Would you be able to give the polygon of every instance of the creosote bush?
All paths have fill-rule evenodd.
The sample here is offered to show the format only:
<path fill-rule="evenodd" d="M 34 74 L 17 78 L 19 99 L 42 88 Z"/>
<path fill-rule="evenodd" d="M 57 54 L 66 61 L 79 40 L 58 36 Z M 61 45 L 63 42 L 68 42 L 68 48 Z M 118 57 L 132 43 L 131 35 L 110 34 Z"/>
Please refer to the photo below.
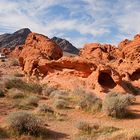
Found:
<path fill-rule="evenodd" d="M 8 126 L 11 131 L 16 133 L 17 134 L 27 134 L 36 135 L 40 132 L 42 123 L 42 121 L 34 115 L 27 112 L 15 112 L 13 113 L 12 113 L 8 116 L 7 121 Z"/>
<path fill-rule="evenodd" d="M 20 79 L 15 78 L 13 79 L 9 79 L 5 82 L 5 86 L 7 89 L 16 88 L 23 91 L 26 91 L 34 93 L 41 93 L 42 92 L 42 88 L 39 84 L 35 83 L 27 83 L 24 81 Z"/>
<path fill-rule="evenodd" d="M 132 104 L 135 100 L 135 97 L 134 96 L 129 94 L 114 93 L 110 92 L 112 93 L 108 93 L 105 98 L 103 102 L 103 110 L 107 115 L 112 117 L 119 118 L 127 117 L 128 113 L 128 106 Z"/>
<path fill-rule="evenodd" d="M 95 95 L 91 94 L 89 94 L 85 95 L 78 103 L 78 106 L 82 109 L 89 112 L 93 113 L 97 111 L 100 111 L 102 107 L 102 103 L 101 99 L 97 98 Z"/>

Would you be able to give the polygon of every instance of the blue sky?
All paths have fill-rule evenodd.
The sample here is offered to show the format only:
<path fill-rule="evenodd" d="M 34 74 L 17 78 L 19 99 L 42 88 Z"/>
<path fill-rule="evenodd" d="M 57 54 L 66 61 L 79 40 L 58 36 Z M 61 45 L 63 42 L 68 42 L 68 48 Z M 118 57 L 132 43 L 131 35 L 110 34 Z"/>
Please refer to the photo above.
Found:
<path fill-rule="evenodd" d="M 21 28 L 25 28 L 26 27 L 30 28 L 34 32 L 42 33 L 50 37 L 55 36 L 65 38 L 71 42 L 77 47 L 82 47 L 86 43 L 96 42 L 116 44 L 125 38 L 133 38 L 134 34 L 140 33 L 140 10 L 139 6 L 140 4 L 140 0 L 0 0 L 0 34 L 7 32 L 11 33 Z"/>

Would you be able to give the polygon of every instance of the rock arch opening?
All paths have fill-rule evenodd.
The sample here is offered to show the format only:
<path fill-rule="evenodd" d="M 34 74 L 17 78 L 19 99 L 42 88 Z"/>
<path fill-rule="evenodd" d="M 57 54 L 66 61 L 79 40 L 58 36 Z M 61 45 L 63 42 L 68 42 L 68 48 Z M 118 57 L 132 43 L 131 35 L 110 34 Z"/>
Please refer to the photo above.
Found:
<path fill-rule="evenodd" d="M 140 69 L 137 69 L 136 71 L 131 74 L 133 75 L 130 75 L 130 79 L 133 81 L 138 80 L 140 79 Z"/>
<path fill-rule="evenodd" d="M 98 79 L 98 83 L 102 86 L 108 88 L 113 88 L 117 85 L 116 84 L 112 78 L 108 73 L 102 72 L 101 74 L 100 72 Z"/>

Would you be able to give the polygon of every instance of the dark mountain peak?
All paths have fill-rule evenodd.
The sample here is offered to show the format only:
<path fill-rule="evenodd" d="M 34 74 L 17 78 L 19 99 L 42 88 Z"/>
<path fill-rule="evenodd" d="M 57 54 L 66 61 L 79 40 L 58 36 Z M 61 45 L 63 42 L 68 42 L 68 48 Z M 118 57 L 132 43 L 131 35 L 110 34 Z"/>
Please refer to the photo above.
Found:
<path fill-rule="evenodd" d="M 17 46 L 18 45 L 23 45 L 24 44 L 27 37 L 29 33 L 31 33 L 30 29 L 26 28 L 22 28 L 24 29 L 21 29 L 17 31 L 12 34 L 6 34 L 8 33 L 0 35 L 0 47 L 9 48 L 13 48 Z"/>
<path fill-rule="evenodd" d="M 52 39 L 55 43 L 59 45 L 63 51 L 68 52 L 74 54 L 78 54 L 79 52 L 79 50 L 68 41 L 68 40 L 57 37 L 53 37 Z"/>
<path fill-rule="evenodd" d="M 23 28 L 13 33 L 14 34 L 28 34 L 32 31 L 28 28 Z"/>

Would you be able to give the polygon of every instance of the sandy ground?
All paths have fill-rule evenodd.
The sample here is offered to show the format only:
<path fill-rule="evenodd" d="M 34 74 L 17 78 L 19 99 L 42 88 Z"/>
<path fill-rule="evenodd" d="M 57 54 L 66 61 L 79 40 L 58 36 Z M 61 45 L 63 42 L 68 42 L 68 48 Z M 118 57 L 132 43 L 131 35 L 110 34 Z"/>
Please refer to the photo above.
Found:
<path fill-rule="evenodd" d="M 134 105 L 129 108 L 135 115 L 132 117 L 128 119 L 121 119 L 119 120 L 110 118 L 101 113 L 92 114 L 83 112 L 84 111 L 73 109 L 69 109 L 61 111 L 60 112 L 66 115 L 66 119 L 62 121 L 55 120 L 51 121 L 45 120 L 48 125 L 48 127 L 47 128 L 51 130 L 53 135 L 51 139 L 52 140 L 73 140 L 74 136 L 77 132 L 77 130 L 75 126 L 79 121 L 86 121 L 91 123 L 95 122 L 99 122 L 104 125 L 108 125 L 126 129 L 129 128 L 136 128 L 140 129 L 140 96 L 136 96 L 136 100 Z M 10 112 L 16 111 L 12 106 L 12 102 L 7 102 L 9 101 L 5 98 L 0 98 L 0 123 L 1 125 L 4 124 L 4 121 L 7 116 Z M 16 67 L 10 67 L 6 65 L 4 67 L 4 64 L 0 64 L 0 70 L 2 74 L 3 79 L 12 75 L 16 72 L 20 72 L 20 68 L 18 66 Z M 43 100 L 40 102 L 48 102 L 47 100 Z"/>

